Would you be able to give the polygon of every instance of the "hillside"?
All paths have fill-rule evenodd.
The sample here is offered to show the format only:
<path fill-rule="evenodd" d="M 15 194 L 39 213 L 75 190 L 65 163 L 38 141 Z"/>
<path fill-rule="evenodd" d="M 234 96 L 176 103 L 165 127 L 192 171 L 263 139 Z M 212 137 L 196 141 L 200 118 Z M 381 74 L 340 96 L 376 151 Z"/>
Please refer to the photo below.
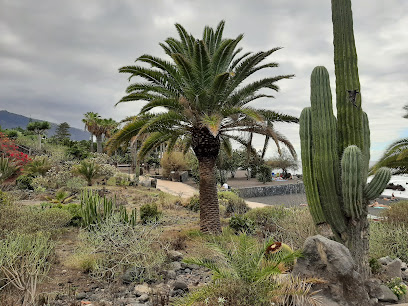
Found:
<path fill-rule="evenodd" d="M 18 127 L 25 128 L 30 121 L 30 118 L 17 114 L 9 112 L 5 110 L 0 110 L 0 125 L 2 129 L 12 129 Z M 89 132 L 76 128 L 72 127 L 69 130 L 71 134 L 71 140 L 79 141 L 82 140 L 89 140 L 90 135 Z M 52 128 L 46 133 L 49 137 L 54 135 L 57 127 L 59 123 L 54 123 L 50 122 Z M 43 121 L 43 120 L 31 118 L 31 121 Z"/>

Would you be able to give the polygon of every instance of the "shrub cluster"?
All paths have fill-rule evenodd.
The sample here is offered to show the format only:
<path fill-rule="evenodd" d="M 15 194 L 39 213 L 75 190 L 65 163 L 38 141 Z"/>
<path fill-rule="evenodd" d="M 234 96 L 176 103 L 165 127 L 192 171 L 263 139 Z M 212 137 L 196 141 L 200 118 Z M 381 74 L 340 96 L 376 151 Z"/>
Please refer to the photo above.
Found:
<path fill-rule="evenodd" d="M 121 222 L 118 215 L 113 215 L 100 224 L 96 225 L 95 230 L 91 231 L 82 231 L 81 238 L 83 246 L 79 251 L 75 259 L 76 265 L 90 271 L 93 277 L 112 281 L 116 279 L 126 271 L 131 271 L 135 281 L 140 282 L 156 279 L 161 267 L 165 263 L 166 256 L 162 248 L 159 243 L 159 232 L 154 226 L 144 225 L 137 225 L 133 226 Z"/>

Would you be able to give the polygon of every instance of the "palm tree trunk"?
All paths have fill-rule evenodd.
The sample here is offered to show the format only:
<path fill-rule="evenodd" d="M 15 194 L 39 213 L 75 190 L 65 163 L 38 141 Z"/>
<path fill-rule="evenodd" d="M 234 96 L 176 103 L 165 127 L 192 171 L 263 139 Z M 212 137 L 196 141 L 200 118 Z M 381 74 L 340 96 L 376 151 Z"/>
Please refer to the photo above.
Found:
<path fill-rule="evenodd" d="M 94 151 L 93 140 L 93 136 L 94 136 L 91 132 L 90 141 L 90 152 L 93 153 Z"/>
<path fill-rule="evenodd" d="M 97 135 L 96 137 L 97 145 L 97 153 L 102 153 L 102 133 L 101 135 Z"/>
<path fill-rule="evenodd" d="M 200 182 L 199 180 L 200 208 L 200 228 L 202 232 L 219 233 L 221 232 L 219 209 L 216 182 L 215 168 L 216 160 L 218 156 L 220 148 L 220 140 L 218 136 L 214 137 L 205 126 L 193 129 L 191 145 L 198 160 L 199 166 Z"/>
<path fill-rule="evenodd" d="M 198 159 L 199 161 L 199 169 L 200 179 L 199 183 L 200 215 L 200 228 L 202 232 L 218 233 L 221 232 L 218 198 L 217 192 L 216 181 L 215 168 L 216 158 L 210 157 L 203 157 Z"/>

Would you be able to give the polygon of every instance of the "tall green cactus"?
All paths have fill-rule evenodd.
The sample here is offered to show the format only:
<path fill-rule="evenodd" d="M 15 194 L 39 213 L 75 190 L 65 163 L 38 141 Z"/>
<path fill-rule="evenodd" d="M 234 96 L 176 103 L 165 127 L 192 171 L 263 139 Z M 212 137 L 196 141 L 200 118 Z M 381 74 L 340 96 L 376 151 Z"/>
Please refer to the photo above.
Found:
<path fill-rule="evenodd" d="M 351 6 L 351 0 L 332 0 L 332 15 L 334 39 L 334 56 L 336 80 L 336 90 L 337 120 L 333 113 L 332 100 L 328 70 L 321 66 L 314 68 L 311 77 L 311 106 L 304 109 L 300 117 L 300 132 L 304 183 L 310 210 L 316 224 L 329 223 L 335 238 L 349 247 L 356 261 L 362 261 L 365 254 L 359 254 L 367 251 L 368 232 L 367 207 L 369 200 L 378 195 L 383 191 L 390 178 L 390 170 L 385 168 L 378 172 L 370 184 L 366 184 L 370 154 L 370 134 L 367 116 L 362 110 L 356 51 L 354 40 Z"/>

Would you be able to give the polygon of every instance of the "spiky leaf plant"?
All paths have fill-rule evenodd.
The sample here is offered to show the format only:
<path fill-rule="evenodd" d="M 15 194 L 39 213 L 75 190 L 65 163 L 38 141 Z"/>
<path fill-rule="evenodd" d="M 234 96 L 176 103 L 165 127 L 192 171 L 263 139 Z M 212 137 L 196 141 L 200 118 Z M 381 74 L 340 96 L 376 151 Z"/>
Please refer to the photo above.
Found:
<path fill-rule="evenodd" d="M 280 305 L 278 301 L 295 300 L 288 295 L 298 295 L 299 299 L 303 304 L 296 303 L 293 305 L 318 305 L 318 301 L 314 297 L 307 285 L 301 286 L 301 280 L 297 281 L 299 286 L 292 285 L 292 289 L 297 288 L 290 292 L 288 285 L 278 281 L 276 276 L 285 271 L 286 264 L 292 263 L 300 255 L 299 251 L 294 252 L 288 247 L 279 248 L 275 251 L 267 252 L 274 249 L 274 242 L 268 240 L 263 244 L 258 242 L 256 238 L 243 234 L 236 236 L 224 231 L 222 238 L 215 239 L 208 246 L 216 252 L 216 259 L 203 259 L 195 258 L 185 259 L 184 262 L 201 266 L 210 269 L 214 275 L 211 283 L 193 292 L 176 303 L 176 305 L 202 305 L 203 301 L 209 305 L 216 305 L 219 298 L 223 298 L 224 305 L 270 305 L 273 301 Z M 277 295 L 287 295 L 279 297 Z"/>

